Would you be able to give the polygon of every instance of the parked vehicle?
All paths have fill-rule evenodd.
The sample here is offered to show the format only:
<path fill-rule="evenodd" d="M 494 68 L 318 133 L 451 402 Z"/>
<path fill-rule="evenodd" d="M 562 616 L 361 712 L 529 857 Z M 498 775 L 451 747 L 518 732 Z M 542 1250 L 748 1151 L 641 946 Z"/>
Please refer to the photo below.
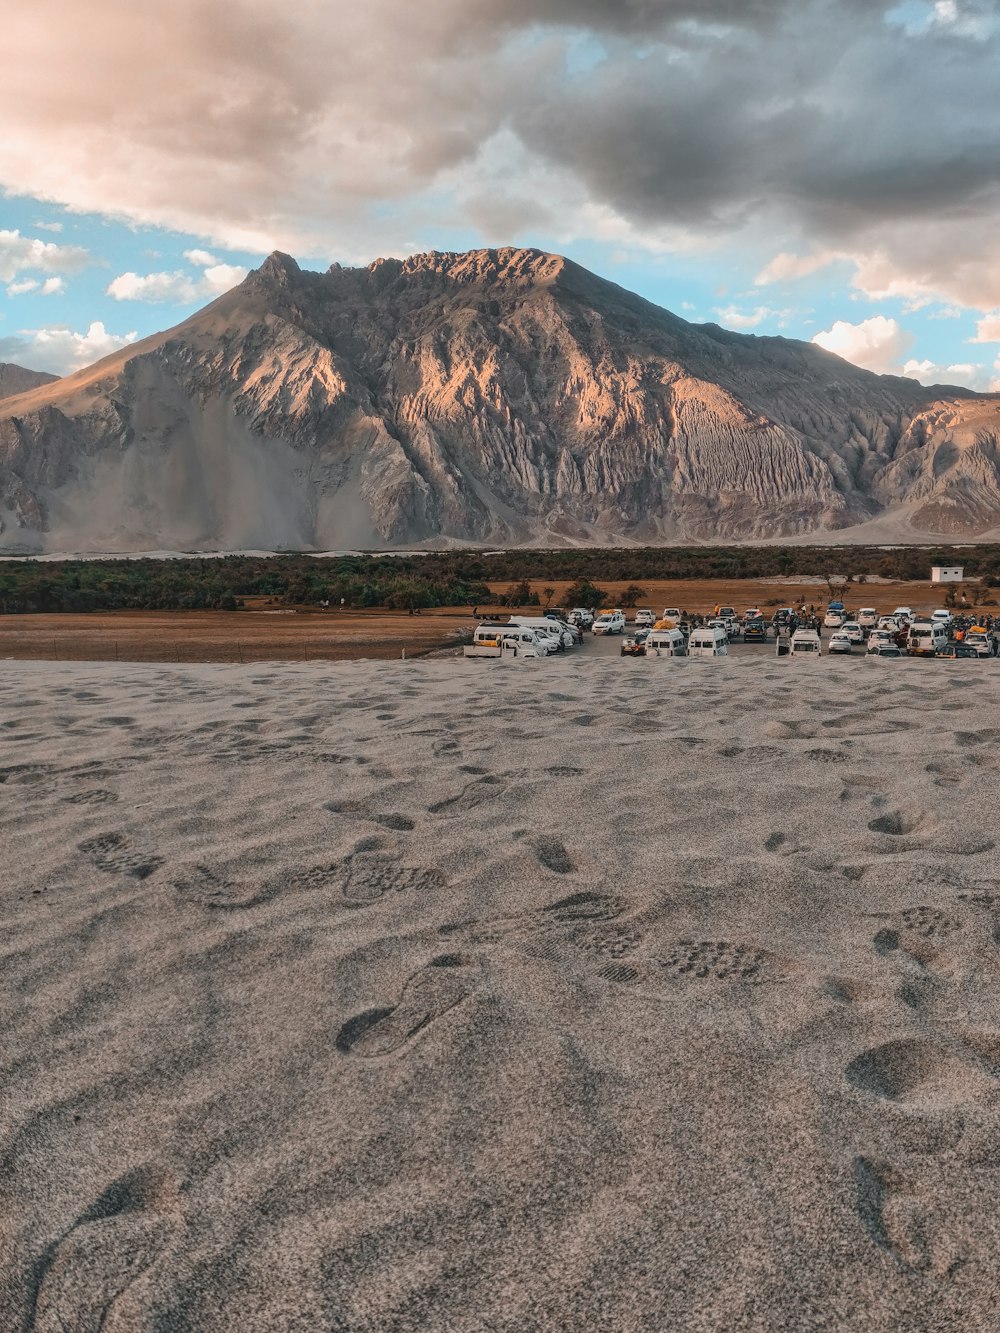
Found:
<path fill-rule="evenodd" d="M 902 649 L 894 642 L 880 642 L 870 646 L 867 652 L 867 656 L 882 659 L 901 659 L 904 655 Z"/>
<path fill-rule="evenodd" d="M 859 609 L 857 621 L 863 630 L 870 630 L 876 627 L 879 619 L 877 609 L 872 607 L 865 607 Z"/>
<path fill-rule="evenodd" d="M 720 606 L 717 613 L 718 618 L 729 619 L 737 619 L 735 608 L 731 606 Z"/>
<path fill-rule="evenodd" d="M 601 613 L 594 621 L 590 631 L 595 635 L 610 634 L 624 634 L 625 626 L 624 614 L 619 610 L 615 610 Z"/>
<path fill-rule="evenodd" d="M 979 660 L 980 656 L 976 649 L 965 642 L 948 642 L 934 654 L 936 658 L 947 659 L 964 659 Z"/>
<path fill-rule="evenodd" d="M 776 628 L 780 626 L 790 626 L 795 627 L 798 623 L 798 617 L 793 608 L 786 607 L 776 609 L 772 618 L 772 626 Z"/>
<path fill-rule="evenodd" d="M 864 644 L 864 633 L 859 623 L 855 621 L 845 621 L 840 628 L 840 632 L 848 635 L 854 644 Z"/>
<path fill-rule="evenodd" d="M 515 616 L 509 618 L 509 625 L 533 629 L 537 634 L 550 636 L 555 643 L 558 650 L 564 650 L 575 645 L 577 639 L 569 629 L 558 622 L 547 617 L 521 617 Z"/>
<path fill-rule="evenodd" d="M 853 651 L 854 642 L 850 635 L 841 630 L 833 633 L 829 639 L 828 650 L 829 654 L 849 654 Z"/>
<path fill-rule="evenodd" d="M 894 615 L 887 615 L 879 618 L 878 624 L 877 628 L 888 630 L 895 635 L 902 627 L 902 620 Z"/>
<path fill-rule="evenodd" d="M 675 628 L 654 628 L 649 634 L 645 641 L 645 653 L 646 657 L 655 656 L 687 656 L 687 642 L 682 632 Z"/>
<path fill-rule="evenodd" d="M 688 641 L 687 650 L 689 657 L 701 657 L 705 656 L 714 657 L 728 655 L 729 648 L 728 639 L 725 629 L 720 626 L 709 626 L 693 630 Z"/>
<path fill-rule="evenodd" d="M 574 644 L 578 644 L 582 642 L 583 638 L 583 633 L 579 626 L 569 621 L 561 614 L 550 612 L 545 612 L 543 618 L 551 621 L 564 631 L 569 633 Z"/>
<path fill-rule="evenodd" d="M 901 621 L 911 622 L 914 618 L 914 611 L 909 607 L 897 607 L 892 614 Z"/>
<path fill-rule="evenodd" d="M 930 619 L 932 623 L 941 623 L 949 631 L 952 624 L 953 618 L 951 611 L 944 608 L 940 608 L 934 610 L 931 614 Z"/>
<path fill-rule="evenodd" d="M 646 655 L 646 647 L 651 630 L 642 630 L 629 637 L 623 637 L 619 655 L 635 657 Z"/>
<path fill-rule="evenodd" d="M 791 636 L 790 655 L 809 654 L 820 656 L 822 651 L 820 638 L 815 630 L 801 628 L 796 630 Z"/>
<path fill-rule="evenodd" d="M 473 643 L 464 647 L 464 657 L 490 657 L 543 658 L 555 651 L 551 639 L 535 634 L 533 630 L 525 628 L 513 628 L 493 623 L 479 626 L 474 633 Z"/>
<path fill-rule="evenodd" d="M 908 654 L 914 656 L 934 656 L 948 644 L 948 633 L 941 624 L 928 621 L 915 621 L 909 627 L 906 646 Z"/>
<path fill-rule="evenodd" d="M 745 643 L 766 643 L 768 638 L 766 621 L 761 616 L 756 619 L 745 621 L 743 631 L 743 638 Z"/>
<path fill-rule="evenodd" d="M 636 627 L 652 627 L 655 619 L 654 615 L 651 609 L 640 609 L 635 612 L 635 623 Z"/>
<path fill-rule="evenodd" d="M 683 617 L 680 608 L 665 608 L 660 619 L 664 622 L 670 622 L 675 627 L 679 627 Z"/>
<path fill-rule="evenodd" d="M 845 621 L 845 616 L 843 610 L 831 607 L 829 608 L 824 617 L 823 624 L 825 628 L 838 629 L 844 625 Z"/>
<path fill-rule="evenodd" d="M 995 654 L 994 642 L 986 632 L 978 630 L 967 630 L 964 641 L 965 646 L 974 649 L 978 657 L 989 657 Z"/>
<path fill-rule="evenodd" d="M 877 628 L 871 631 L 868 640 L 869 647 L 874 644 L 883 643 L 890 643 L 894 642 L 894 633 L 887 629 Z"/>
<path fill-rule="evenodd" d="M 711 618 L 707 623 L 707 627 L 711 629 L 721 629 L 725 634 L 728 640 L 731 637 L 730 624 L 727 619 L 720 617 Z"/>
<path fill-rule="evenodd" d="M 749 621 L 754 621 L 759 619 L 763 619 L 763 612 L 757 607 L 747 608 L 743 615 L 743 623 L 745 624 Z"/>
<path fill-rule="evenodd" d="M 570 613 L 570 619 L 582 629 L 586 630 L 592 626 L 594 619 L 593 613 L 588 608 L 573 608 Z"/>

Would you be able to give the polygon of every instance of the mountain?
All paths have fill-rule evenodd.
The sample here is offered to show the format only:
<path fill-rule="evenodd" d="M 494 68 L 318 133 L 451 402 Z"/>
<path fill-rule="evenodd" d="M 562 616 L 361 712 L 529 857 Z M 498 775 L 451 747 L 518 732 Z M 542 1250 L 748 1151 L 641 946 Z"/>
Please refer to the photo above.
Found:
<path fill-rule="evenodd" d="M 777 538 L 907 540 L 984 535 L 1000 525 L 1000 398 L 865 372 L 811 344 L 691 324 L 559 257 L 523 248 L 379 260 L 364 268 L 308 272 L 277 252 L 240 285 L 179 326 L 114 354 L 89 369 L 0 403 L 0 550 L 360 549 L 469 543 L 494 545 L 621 544 Z"/>
<path fill-rule="evenodd" d="M 41 386 L 55 381 L 58 377 L 44 372 L 27 369 L 11 363 L 0 363 L 0 400 Z"/>

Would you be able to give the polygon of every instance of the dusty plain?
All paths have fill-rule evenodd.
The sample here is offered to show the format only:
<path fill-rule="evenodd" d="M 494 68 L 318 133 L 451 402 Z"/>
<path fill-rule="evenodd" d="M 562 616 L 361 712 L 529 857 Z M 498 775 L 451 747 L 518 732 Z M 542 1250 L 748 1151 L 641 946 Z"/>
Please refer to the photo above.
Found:
<path fill-rule="evenodd" d="M 734 659 L 623 661 L 585 648 L 544 662 L 427 661 L 233 666 L 0 662 L 0 1032 L 0 1322 L 6 1333 L 349 1333 L 708 1330 L 994 1330 L 1000 1297 L 1000 856 L 997 849 L 1000 703 L 995 662 Z"/>

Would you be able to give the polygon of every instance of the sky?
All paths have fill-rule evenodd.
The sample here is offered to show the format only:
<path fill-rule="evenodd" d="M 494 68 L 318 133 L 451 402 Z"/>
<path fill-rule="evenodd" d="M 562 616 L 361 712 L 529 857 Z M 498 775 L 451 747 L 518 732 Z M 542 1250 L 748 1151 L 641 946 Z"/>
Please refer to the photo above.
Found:
<path fill-rule="evenodd" d="M 313 269 L 428 251 L 525 244 L 564 254 L 694 322 L 714 322 L 741 332 L 809 339 L 874 371 L 1000 392 L 1000 0 L 421 0 L 301 0 L 294 6 L 271 0 L 31 0 L 0 24 L 0 360 L 63 374 L 179 321 L 238 281 L 276 247 Z"/>

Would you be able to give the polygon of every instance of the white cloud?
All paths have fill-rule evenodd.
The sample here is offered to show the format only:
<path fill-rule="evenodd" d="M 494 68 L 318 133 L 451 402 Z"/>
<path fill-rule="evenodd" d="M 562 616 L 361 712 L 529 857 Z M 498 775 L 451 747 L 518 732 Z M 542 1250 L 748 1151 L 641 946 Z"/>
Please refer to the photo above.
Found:
<path fill-rule="evenodd" d="M 7 288 L 7 295 L 13 297 L 29 293 L 35 290 L 39 287 L 38 281 L 33 279 L 26 279 L 10 284 Z"/>
<path fill-rule="evenodd" d="M 895 319 L 879 315 L 856 324 L 840 321 L 835 322 L 830 329 L 814 335 L 811 342 L 865 369 L 882 374 L 899 374 L 903 358 L 915 341 L 914 335 L 901 328 Z"/>
<path fill-rule="evenodd" d="M 33 369 L 42 370 L 59 375 L 65 375 L 83 368 L 136 341 L 138 334 L 134 331 L 119 335 L 108 332 L 102 322 L 94 321 L 85 333 L 75 332 L 63 325 L 21 331 L 18 335 L 0 339 L 0 360 L 12 360 Z"/>
<path fill-rule="evenodd" d="M 215 256 L 205 250 L 195 249 L 184 251 L 184 256 L 193 266 L 201 268 L 208 268 L 217 265 L 219 262 Z"/>
<path fill-rule="evenodd" d="M 812 274 L 845 257 L 841 253 L 831 250 L 821 250 L 808 255 L 798 255 L 787 252 L 778 253 L 760 272 L 754 280 L 756 285 L 768 285 L 773 283 L 798 279 Z"/>
<path fill-rule="evenodd" d="M 21 235 L 20 230 L 0 230 L 0 281 L 10 282 L 23 272 L 38 271 L 46 273 L 75 273 L 80 271 L 92 261 L 88 251 L 79 247 L 61 245 Z"/>
<path fill-rule="evenodd" d="M 33 225 L 38 229 L 53 233 L 61 233 L 63 230 L 63 224 L 59 222 L 36 221 Z"/>
<path fill-rule="evenodd" d="M 744 311 L 732 304 L 724 308 L 716 308 L 714 313 L 718 315 L 723 326 L 735 329 L 747 329 L 756 327 L 766 321 L 773 320 L 784 321 L 792 312 L 788 310 L 781 310 L 773 309 L 767 306 L 759 306 L 749 311 Z"/>
<path fill-rule="evenodd" d="M 47 279 L 43 283 L 40 290 L 41 295 L 46 296 L 61 295 L 65 290 L 65 283 L 62 277 L 55 276 Z"/>
<path fill-rule="evenodd" d="M 129 271 L 114 278 L 105 291 L 117 301 L 138 301 L 148 303 L 171 303 L 181 305 L 192 304 L 200 300 L 212 299 L 235 286 L 245 278 L 248 271 L 245 267 L 215 263 L 204 270 L 200 278 L 195 279 L 183 271 L 159 272 L 142 275 Z"/>
<path fill-rule="evenodd" d="M 974 343 L 987 343 L 1000 342 L 1000 311 L 996 311 L 977 321 L 976 335 L 968 341 Z"/>
<path fill-rule="evenodd" d="M 997 382 L 993 372 L 1000 369 L 1000 357 L 998 363 L 992 369 L 981 364 L 966 363 L 940 364 L 927 359 L 919 361 L 913 359 L 907 360 L 902 369 L 902 374 L 907 377 L 916 379 L 925 384 L 944 384 L 962 386 L 978 392 L 986 392 L 995 391 Z"/>

